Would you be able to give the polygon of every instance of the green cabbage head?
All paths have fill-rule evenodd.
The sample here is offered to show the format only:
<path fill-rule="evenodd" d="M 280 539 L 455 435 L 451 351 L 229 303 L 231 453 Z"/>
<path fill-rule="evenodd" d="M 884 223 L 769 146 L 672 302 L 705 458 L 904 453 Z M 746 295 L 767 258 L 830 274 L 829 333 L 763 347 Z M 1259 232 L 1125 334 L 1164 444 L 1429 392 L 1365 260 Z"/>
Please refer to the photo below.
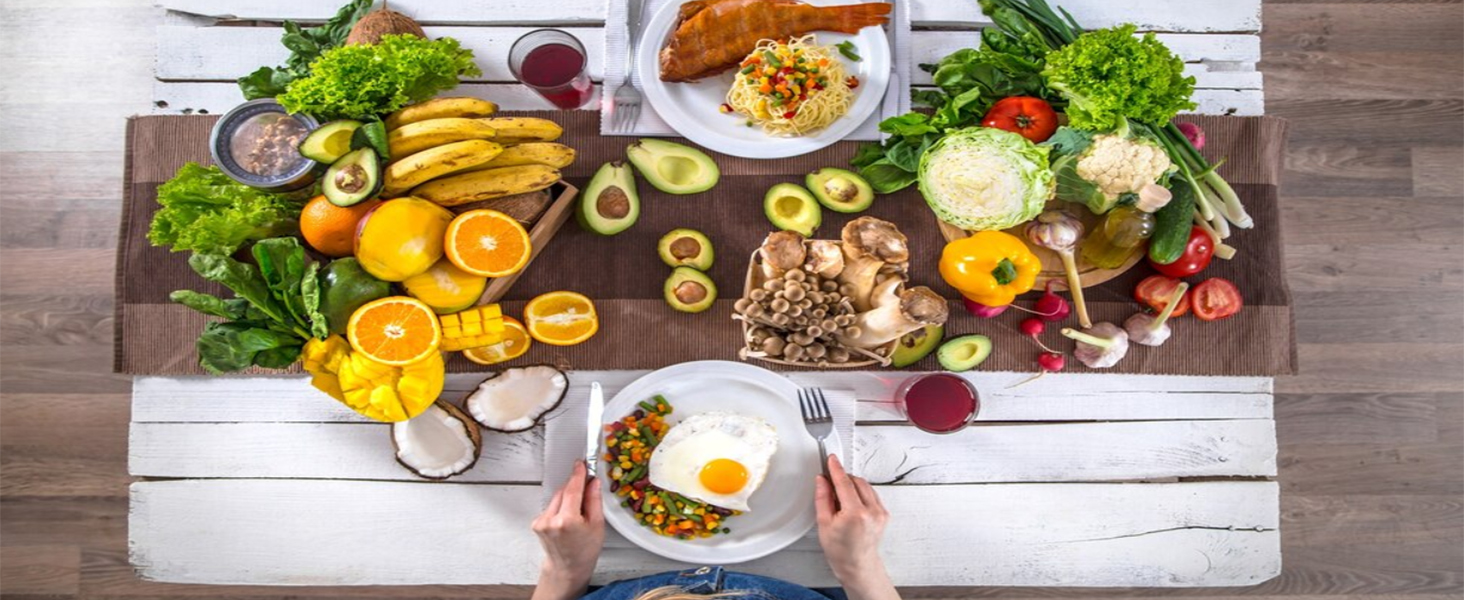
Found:
<path fill-rule="evenodd" d="M 933 211 L 942 221 L 967 230 L 1002 230 L 1035 218 L 1054 193 L 1054 176 L 1049 165 L 1048 148 L 1035 145 L 1021 135 L 997 129 L 976 127 L 953 131 L 939 140 L 922 156 L 919 166 L 919 188 Z"/>

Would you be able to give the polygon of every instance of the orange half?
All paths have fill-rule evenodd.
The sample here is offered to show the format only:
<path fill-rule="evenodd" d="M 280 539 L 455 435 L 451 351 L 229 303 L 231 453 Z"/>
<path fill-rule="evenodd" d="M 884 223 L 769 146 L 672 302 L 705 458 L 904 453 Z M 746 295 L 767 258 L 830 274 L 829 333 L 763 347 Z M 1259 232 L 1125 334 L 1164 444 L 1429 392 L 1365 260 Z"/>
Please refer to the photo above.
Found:
<path fill-rule="evenodd" d="M 531 256 L 532 249 L 528 232 L 518 221 L 501 212 L 489 209 L 479 209 L 465 212 L 459 215 L 450 223 L 445 238 L 445 250 L 450 261 L 463 270 L 483 277 L 502 277 L 516 273 L 526 266 Z"/>
<path fill-rule="evenodd" d="M 491 345 L 462 350 L 463 355 L 471 361 L 479 364 L 490 365 L 508 361 L 526 354 L 533 342 L 523 324 L 514 318 L 504 316 L 503 321 L 504 329 L 502 341 Z"/>
<path fill-rule="evenodd" d="M 392 296 L 373 301 L 362 306 L 352 314 L 347 327 L 347 337 L 353 349 L 375 361 L 389 366 L 405 366 L 421 361 L 438 352 L 442 336 L 441 326 L 435 313 L 429 306 L 417 299 L 401 296 Z"/>
<path fill-rule="evenodd" d="M 552 345 L 565 346 L 577 344 L 587 340 L 598 331 L 599 323 L 593 302 L 587 296 L 567 291 L 556 291 L 547 293 L 534 298 L 525 307 L 524 317 L 529 335 L 538 341 Z"/>

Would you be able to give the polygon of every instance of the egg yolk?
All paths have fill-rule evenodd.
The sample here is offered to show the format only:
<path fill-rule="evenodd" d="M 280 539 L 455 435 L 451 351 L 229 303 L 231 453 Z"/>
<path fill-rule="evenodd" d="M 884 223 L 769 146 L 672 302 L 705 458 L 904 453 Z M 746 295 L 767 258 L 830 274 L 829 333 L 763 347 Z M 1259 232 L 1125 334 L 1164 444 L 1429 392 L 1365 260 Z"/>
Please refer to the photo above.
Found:
<path fill-rule="evenodd" d="M 699 474 L 699 479 L 703 486 L 710 491 L 720 494 L 730 494 L 739 491 L 747 484 L 748 474 L 745 466 L 738 462 L 730 459 L 716 459 L 705 464 Z"/>

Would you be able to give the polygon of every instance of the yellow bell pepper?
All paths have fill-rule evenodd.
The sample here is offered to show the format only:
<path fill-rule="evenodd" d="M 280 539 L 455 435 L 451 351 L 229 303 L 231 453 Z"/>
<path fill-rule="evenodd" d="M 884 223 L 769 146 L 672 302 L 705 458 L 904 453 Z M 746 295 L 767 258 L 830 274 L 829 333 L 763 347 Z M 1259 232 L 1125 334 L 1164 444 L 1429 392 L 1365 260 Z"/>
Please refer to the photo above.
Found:
<path fill-rule="evenodd" d="M 992 307 L 1009 305 L 1020 294 L 1031 290 L 1042 267 L 1041 262 L 1020 238 L 1000 231 L 980 231 L 968 237 L 948 243 L 943 250 L 939 265 L 939 272 L 945 281 L 972 301 Z"/>

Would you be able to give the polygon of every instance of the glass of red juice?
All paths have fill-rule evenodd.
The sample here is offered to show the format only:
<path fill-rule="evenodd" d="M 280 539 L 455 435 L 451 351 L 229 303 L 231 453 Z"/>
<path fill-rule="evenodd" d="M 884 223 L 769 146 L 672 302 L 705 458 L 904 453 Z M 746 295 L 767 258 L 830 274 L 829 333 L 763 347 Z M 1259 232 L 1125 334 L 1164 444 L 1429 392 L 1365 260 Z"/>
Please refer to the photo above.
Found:
<path fill-rule="evenodd" d="M 540 29 L 527 33 L 519 38 L 510 49 L 508 61 L 511 72 L 520 82 L 532 89 L 559 108 L 574 109 L 586 104 L 592 93 L 592 84 L 587 71 L 587 54 L 581 43 L 573 36 L 563 31 L 552 29 Z"/>
<path fill-rule="evenodd" d="M 896 398 L 902 410 L 913 425 L 926 432 L 940 434 L 956 432 L 964 428 L 976 417 L 980 406 L 978 392 L 970 382 L 959 376 L 947 373 L 932 373 L 909 378 L 897 391 Z"/>

